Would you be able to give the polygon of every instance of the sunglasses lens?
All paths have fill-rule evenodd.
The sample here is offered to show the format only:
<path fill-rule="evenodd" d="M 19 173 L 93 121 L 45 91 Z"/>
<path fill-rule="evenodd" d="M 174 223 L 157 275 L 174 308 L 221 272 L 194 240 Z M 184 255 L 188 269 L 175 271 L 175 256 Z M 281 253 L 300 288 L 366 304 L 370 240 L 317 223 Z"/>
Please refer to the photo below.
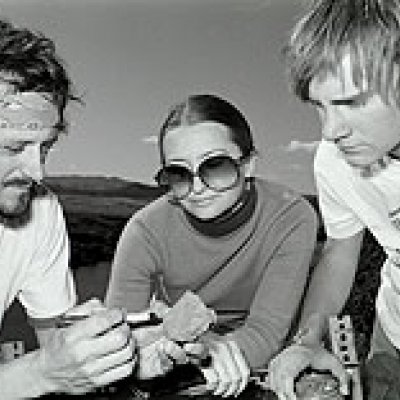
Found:
<path fill-rule="evenodd" d="M 216 156 L 218 157 L 213 157 L 207 160 L 202 163 L 199 169 L 199 174 L 206 185 L 210 188 L 217 191 L 221 191 L 226 190 L 234 186 L 237 182 L 239 178 L 239 170 L 238 166 L 233 159 L 227 156 Z"/>
<path fill-rule="evenodd" d="M 186 196 L 190 192 L 191 188 L 192 177 L 191 173 L 186 167 L 180 166 L 170 165 L 165 167 L 160 170 L 156 177 L 157 182 L 162 186 L 168 186 L 172 193 L 174 197 L 178 198 L 182 198 Z"/>
<path fill-rule="evenodd" d="M 204 184 L 209 188 L 216 191 L 225 191 L 235 186 L 239 180 L 240 174 L 239 165 L 233 158 L 226 156 L 216 156 L 205 160 L 199 167 L 198 174 Z M 188 195 L 192 189 L 193 181 L 193 174 L 187 167 L 176 165 L 170 165 L 162 168 L 155 177 L 159 185 L 168 187 L 172 194 L 177 199 L 182 199 Z"/>

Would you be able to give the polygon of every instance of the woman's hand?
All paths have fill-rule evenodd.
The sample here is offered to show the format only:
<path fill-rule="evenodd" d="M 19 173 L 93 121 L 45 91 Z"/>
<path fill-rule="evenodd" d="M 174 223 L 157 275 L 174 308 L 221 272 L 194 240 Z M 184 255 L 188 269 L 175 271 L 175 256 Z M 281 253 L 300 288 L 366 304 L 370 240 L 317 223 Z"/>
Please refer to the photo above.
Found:
<path fill-rule="evenodd" d="M 139 348 L 138 353 L 138 360 L 137 377 L 140 379 L 151 379 L 159 376 L 163 376 L 173 368 L 174 364 L 173 360 L 167 354 L 165 350 L 167 340 L 164 336 L 156 341 L 145 347 Z"/>
<path fill-rule="evenodd" d="M 207 382 L 208 389 L 215 395 L 219 395 L 223 397 L 236 396 L 242 392 L 248 383 L 250 375 L 250 369 L 243 355 L 236 342 L 225 337 L 216 335 L 211 337 L 207 337 L 206 342 L 212 361 L 210 368 L 203 368 L 202 372 Z"/>
<path fill-rule="evenodd" d="M 156 326 L 152 326 L 139 328 L 132 330 L 132 334 L 136 341 L 138 348 L 138 364 L 137 375 L 139 379 L 149 379 L 164 375 L 172 369 L 175 364 L 180 364 L 188 362 L 185 350 L 179 345 L 165 337 L 161 325 Z"/>

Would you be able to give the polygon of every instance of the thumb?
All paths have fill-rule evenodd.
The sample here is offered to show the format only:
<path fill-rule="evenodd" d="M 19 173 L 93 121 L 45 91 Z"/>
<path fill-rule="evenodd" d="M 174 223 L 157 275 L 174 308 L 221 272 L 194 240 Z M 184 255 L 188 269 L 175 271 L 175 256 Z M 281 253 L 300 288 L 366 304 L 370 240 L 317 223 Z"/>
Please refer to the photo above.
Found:
<path fill-rule="evenodd" d="M 164 352 L 167 356 L 171 358 L 178 364 L 183 364 L 187 362 L 187 359 L 186 354 L 183 348 L 171 340 L 165 339 L 165 340 L 161 342 L 161 347 Z"/>
<path fill-rule="evenodd" d="M 339 385 L 340 393 L 343 395 L 347 396 L 349 393 L 349 386 L 350 376 L 345 369 L 342 364 L 338 361 L 332 365 L 330 369 L 332 373 L 339 381 Z"/>
<path fill-rule="evenodd" d="M 199 358 L 203 358 L 207 356 L 209 353 L 208 348 L 204 343 L 198 342 L 192 342 L 188 343 L 185 343 L 183 347 L 187 354 L 195 356 Z"/>

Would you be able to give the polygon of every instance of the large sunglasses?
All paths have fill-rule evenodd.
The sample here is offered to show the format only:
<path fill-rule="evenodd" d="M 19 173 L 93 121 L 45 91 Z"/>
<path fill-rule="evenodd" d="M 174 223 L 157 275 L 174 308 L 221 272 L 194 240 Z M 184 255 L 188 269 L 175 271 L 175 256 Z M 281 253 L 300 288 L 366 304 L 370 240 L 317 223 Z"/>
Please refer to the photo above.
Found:
<path fill-rule="evenodd" d="M 238 183 L 240 176 L 240 167 L 248 157 L 243 156 L 237 160 L 227 155 L 220 155 L 206 159 L 197 167 L 197 171 L 194 172 L 185 166 L 172 164 L 162 167 L 156 175 L 155 178 L 160 186 L 166 186 L 174 198 L 179 200 L 188 196 L 193 188 L 193 182 L 195 176 L 199 177 L 203 184 L 210 189 L 217 192 L 221 192 L 226 191 L 232 188 Z"/>

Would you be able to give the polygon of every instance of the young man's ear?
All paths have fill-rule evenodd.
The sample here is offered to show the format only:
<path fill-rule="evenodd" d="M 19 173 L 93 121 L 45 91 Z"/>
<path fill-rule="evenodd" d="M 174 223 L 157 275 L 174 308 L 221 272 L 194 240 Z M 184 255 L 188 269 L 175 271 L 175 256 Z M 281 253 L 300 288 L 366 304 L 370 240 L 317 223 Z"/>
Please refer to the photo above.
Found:
<path fill-rule="evenodd" d="M 245 176 L 246 178 L 250 178 L 254 177 L 256 168 L 257 153 L 252 153 L 248 158 L 245 163 L 244 165 L 245 171 Z"/>

